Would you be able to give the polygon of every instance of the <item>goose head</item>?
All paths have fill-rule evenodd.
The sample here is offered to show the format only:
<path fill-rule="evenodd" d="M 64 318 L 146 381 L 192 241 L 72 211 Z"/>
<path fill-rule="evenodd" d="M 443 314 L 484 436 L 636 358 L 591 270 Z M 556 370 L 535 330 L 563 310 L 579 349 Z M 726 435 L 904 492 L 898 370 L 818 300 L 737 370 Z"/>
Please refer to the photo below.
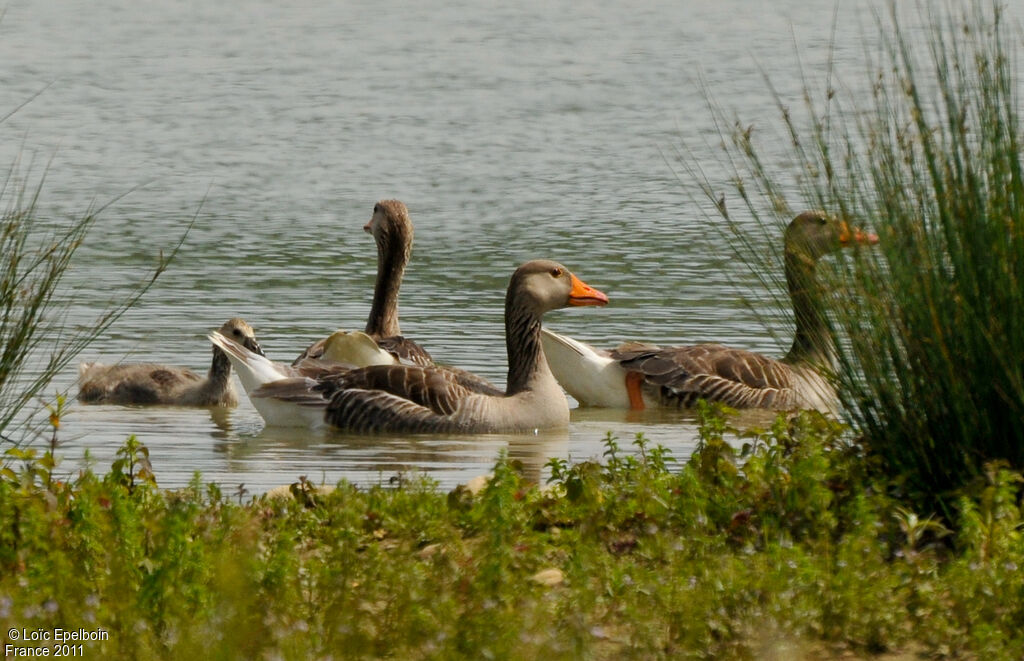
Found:
<path fill-rule="evenodd" d="M 796 325 L 793 344 L 783 361 L 792 364 L 808 363 L 814 366 L 823 366 L 835 369 L 835 347 L 822 306 L 820 286 L 815 275 L 815 264 L 822 257 L 847 246 L 878 243 L 878 236 L 849 226 L 847 222 L 821 211 L 806 211 L 795 218 L 786 229 L 784 243 L 786 280 L 792 302 Z"/>
<path fill-rule="evenodd" d="M 609 298 L 602 292 L 587 285 L 570 272 L 565 266 L 551 260 L 533 260 L 522 265 L 513 273 L 508 290 L 508 301 L 515 300 L 539 316 L 551 310 L 572 306 L 606 305 Z"/>
<path fill-rule="evenodd" d="M 819 210 L 801 212 L 787 227 L 784 240 L 785 252 L 789 255 L 807 258 L 813 262 L 828 254 L 836 252 L 841 248 L 857 244 L 878 244 L 878 236 L 849 226 L 847 222 Z"/>
<path fill-rule="evenodd" d="M 266 356 L 256 339 L 255 334 L 251 326 L 241 318 L 232 318 L 223 324 L 219 329 L 219 333 L 231 339 L 240 344 L 249 350 L 261 356 Z M 215 351 L 220 350 L 215 348 Z"/>
<path fill-rule="evenodd" d="M 375 204 L 371 218 L 363 227 L 364 231 L 372 235 L 381 251 L 400 248 L 407 252 L 411 248 L 413 232 L 413 228 L 406 205 L 399 200 L 382 200 Z"/>

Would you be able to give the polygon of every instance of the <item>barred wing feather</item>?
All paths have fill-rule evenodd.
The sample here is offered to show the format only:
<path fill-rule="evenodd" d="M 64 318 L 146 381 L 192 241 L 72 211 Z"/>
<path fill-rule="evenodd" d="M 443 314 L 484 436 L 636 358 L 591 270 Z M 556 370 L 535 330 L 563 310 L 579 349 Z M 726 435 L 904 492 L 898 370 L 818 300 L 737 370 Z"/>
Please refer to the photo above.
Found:
<path fill-rule="evenodd" d="M 699 399 L 721 402 L 737 408 L 788 408 L 797 404 L 798 399 L 791 367 L 783 363 L 749 351 L 729 348 L 718 344 L 706 344 L 693 346 L 669 348 L 624 346 L 612 351 L 612 357 L 619 361 L 624 369 L 643 374 L 646 384 L 653 386 L 664 403 L 690 408 Z"/>

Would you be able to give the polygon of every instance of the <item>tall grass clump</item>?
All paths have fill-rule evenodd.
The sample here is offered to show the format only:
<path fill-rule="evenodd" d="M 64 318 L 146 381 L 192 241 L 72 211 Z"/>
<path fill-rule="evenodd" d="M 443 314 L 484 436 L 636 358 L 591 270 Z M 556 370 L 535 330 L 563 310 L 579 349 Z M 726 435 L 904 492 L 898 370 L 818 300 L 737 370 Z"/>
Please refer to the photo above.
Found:
<path fill-rule="evenodd" d="M 1022 38 L 998 5 L 976 2 L 961 10 L 952 4 L 927 14 L 925 31 L 907 28 L 894 2 L 873 23 L 883 46 L 878 55 L 866 53 L 867 77 L 861 81 L 839 81 L 830 63 L 822 80 L 803 75 L 803 99 L 786 99 L 772 88 L 788 153 L 773 162 L 759 142 L 759 131 L 708 103 L 724 136 L 725 161 L 734 177 L 734 188 L 756 225 L 774 227 L 801 208 L 820 207 L 876 228 L 882 242 L 833 268 L 831 319 L 837 342 L 836 378 L 847 417 L 886 470 L 904 480 L 907 495 L 946 511 L 955 492 L 984 478 L 987 463 L 1000 460 L 1024 467 L 1024 185 L 1022 179 L 1019 78 L 1015 55 Z M 774 166 L 783 159 L 796 164 L 789 168 Z"/>
<path fill-rule="evenodd" d="M 69 301 L 57 293 L 70 268 L 74 254 L 96 223 L 102 208 L 88 211 L 79 217 L 66 220 L 54 219 L 41 213 L 38 206 L 42 183 L 32 190 L 17 182 L 13 166 L 0 186 L 0 437 L 5 445 L 19 445 L 33 439 L 26 409 L 40 396 L 56 375 L 68 366 L 84 348 L 100 336 L 145 293 L 163 271 L 181 243 L 166 257 L 161 255 L 152 272 L 141 279 L 137 286 L 103 312 L 89 326 L 70 328 L 66 322 Z M 13 426 L 23 432 L 15 437 L 8 433 Z"/>

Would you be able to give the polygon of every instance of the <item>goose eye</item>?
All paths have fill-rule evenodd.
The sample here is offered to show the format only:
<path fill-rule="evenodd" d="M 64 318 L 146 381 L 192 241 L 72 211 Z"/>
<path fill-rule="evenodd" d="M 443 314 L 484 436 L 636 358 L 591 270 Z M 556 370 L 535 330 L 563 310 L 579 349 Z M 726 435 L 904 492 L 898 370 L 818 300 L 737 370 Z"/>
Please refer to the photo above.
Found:
<path fill-rule="evenodd" d="M 553 277 L 557 278 L 562 276 L 563 272 L 563 270 L 559 268 L 553 268 L 550 273 Z"/>
<path fill-rule="evenodd" d="M 240 337 L 242 334 L 240 330 L 236 328 L 232 332 L 236 337 Z"/>
<path fill-rule="evenodd" d="M 827 218 L 823 216 L 817 216 L 817 221 L 819 225 L 825 225 L 827 222 Z"/>

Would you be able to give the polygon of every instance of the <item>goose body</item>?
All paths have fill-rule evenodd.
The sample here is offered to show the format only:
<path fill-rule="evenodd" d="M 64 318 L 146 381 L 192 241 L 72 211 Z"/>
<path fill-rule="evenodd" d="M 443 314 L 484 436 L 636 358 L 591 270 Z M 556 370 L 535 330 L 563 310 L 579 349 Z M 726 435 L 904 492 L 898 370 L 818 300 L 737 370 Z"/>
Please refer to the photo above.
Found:
<path fill-rule="evenodd" d="M 319 407 L 312 407 L 300 405 L 286 399 L 267 398 L 256 398 L 251 395 L 266 384 L 301 383 L 307 388 L 311 388 L 317 384 L 315 379 L 302 375 L 297 367 L 276 362 L 251 350 L 218 332 L 208 335 L 214 346 L 223 351 L 235 368 L 244 389 L 250 396 L 250 401 L 268 424 L 284 427 L 307 427 L 314 428 L 323 426 L 323 414 Z"/>
<path fill-rule="evenodd" d="M 206 406 L 235 407 L 239 402 L 231 377 L 231 363 L 220 348 L 214 348 L 211 366 L 205 378 L 190 369 L 159 364 L 145 363 L 105 365 L 100 363 L 82 363 L 79 367 L 79 401 L 89 404 Z M 252 328 L 242 319 L 234 318 L 224 324 L 218 331 L 255 355 L 262 355 L 262 350 L 255 338 Z"/>
<path fill-rule="evenodd" d="M 371 218 L 362 228 L 373 236 L 378 250 L 378 266 L 373 301 L 364 332 L 354 336 L 353 343 L 336 346 L 335 357 L 341 362 L 364 366 L 369 365 L 406 363 L 428 365 L 433 362 L 428 352 L 415 342 L 402 336 L 399 325 L 398 296 L 405 269 L 411 254 L 413 235 L 413 227 L 406 205 L 398 200 L 382 200 L 375 205 Z M 318 341 L 306 349 L 292 364 L 296 364 L 307 358 L 323 358 L 325 346 L 336 334 Z M 350 348 L 352 353 L 342 353 L 342 346 Z"/>
<path fill-rule="evenodd" d="M 761 408 L 778 410 L 814 409 L 833 414 L 839 407 L 834 387 L 822 373 L 832 369 L 832 345 L 825 322 L 814 296 L 817 283 L 813 270 L 818 259 L 847 245 L 877 243 L 877 235 L 860 232 L 816 210 L 798 215 L 787 228 L 785 238 L 786 278 L 795 313 L 797 329 L 792 347 L 784 358 L 777 360 L 756 353 L 717 344 L 669 347 L 630 342 L 607 352 L 544 329 L 541 336 L 551 369 L 562 386 L 583 405 L 618 408 L 673 407 L 693 407 L 699 399 L 720 402 L 736 408 Z"/>
<path fill-rule="evenodd" d="M 349 371 L 363 365 L 390 365 L 379 354 L 375 354 L 377 344 L 364 333 L 337 331 L 324 340 L 319 358 L 303 357 L 290 364 L 273 361 L 263 354 L 253 351 L 219 331 L 208 336 L 212 344 L 226 355 L 236 369 L 245 391 L 250 393 L 269 383 L 302 383 L 309 387 L 316 385 L 316 379 L 329 374 Z M 299 427 L 313 427 L 322 426 L 322 412 L 304 407 L 296 407 L 271 397 L 250 398 L 257 410 L 265 420 L 274 420 L 276 426 Z M 362 357 L 366 362 L 357 362 Z"/>
<path fill-rule="evenodd" d="M 545 359 L 540 339 L 541 318 L 546 311 L 569 306 L 607 304 L 607 296 L 581 282 L 562 265 L 544 259 L 525 263 L 513 274 L 507 291 L 505 311 L 506 343 L 509 365 L 506 391 L 481 386 L 475 376 L 462 370 L 432 365 L 377 365 L 354 369 L 340 369 L 316 378 L 298 377 L 275 378 L 275 374 L 259 373 L 260 358 L 225 337 L 214 340 L 217 345 L 234 344 L 227 354 L 242 377 L 241 381 L 268 425 L 325 426 L 356 433 L 394 432 L 417 433 L 462 433 L 521 432 L 568 425 L 568 404 Z"/>
<path fill-rule="evenodd" d="M 611 355 L 609 351 L 601 350 L 567 336 L 542 328 L 542 342 L 546 358 L 556 378 L 566 391 L 584 405 L 614 408 L 640 408 L 631 405 L 625 382 L 627 371 Z M 654 401 L 647 401 L 646 406 L 656 405 Z"/>

